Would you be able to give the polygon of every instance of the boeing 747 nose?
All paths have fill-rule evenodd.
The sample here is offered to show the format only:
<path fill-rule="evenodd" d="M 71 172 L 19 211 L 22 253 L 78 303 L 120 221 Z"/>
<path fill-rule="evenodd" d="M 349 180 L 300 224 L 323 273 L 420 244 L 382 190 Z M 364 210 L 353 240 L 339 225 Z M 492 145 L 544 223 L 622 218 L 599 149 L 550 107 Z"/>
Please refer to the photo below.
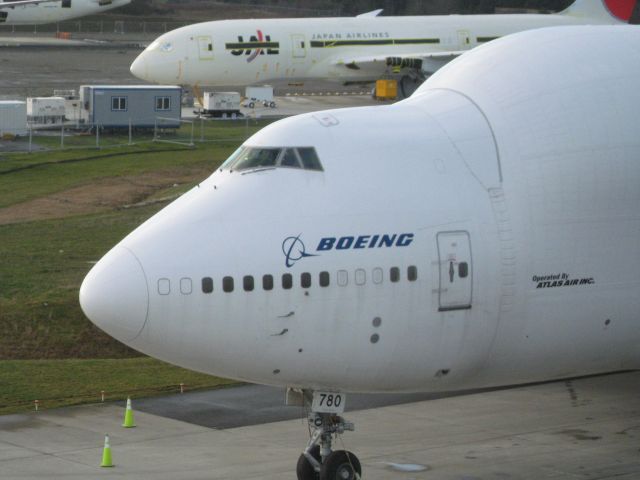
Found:
<path fill-rule="evenodd" d="M 137 257 L 128 248 L 117 246 L 96 264 L 83 281 L 80 291 L 80 304 L 86 316 L 97 326 L 112 336 L 122 341 L 129 341 L 134 339 L 140 334 L 147 320 L 149 298 L 146 275 Z"/>

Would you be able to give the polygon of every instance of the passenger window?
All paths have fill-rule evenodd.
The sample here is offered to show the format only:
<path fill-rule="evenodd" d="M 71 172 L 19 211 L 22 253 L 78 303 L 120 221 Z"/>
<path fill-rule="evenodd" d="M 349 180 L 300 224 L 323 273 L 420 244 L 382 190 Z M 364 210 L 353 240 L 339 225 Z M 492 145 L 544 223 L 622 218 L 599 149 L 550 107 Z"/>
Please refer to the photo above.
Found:
<path fill-rule="evenodd" d="M 372 274 L 372 280 L 374 284 L 381 284 L 383 281 L 383 270 L 380 268 L 374 268 Z"/>
<path fill-rule="evenodd" d="M 310 288 L 311 286 L 311 274 L 306 272 L 301 274 L 301 284 L 302 288 Z"/>
<path fill-rule="evenodd" d="M 234 281 L 233 277 L 227 276 L 223 278 L 223 291 L 227 293 L 233 292 L 234 288 Z"/>
<path fill-rule="evenodd" d="M 244 276 L 243 279 L 243 287 L 245 291 L 253 291 L 254 287 L 254 280 L 253 276 Z"/>
<path fill-rule="evenodd" d="M 364 269 L 357 269 L 355 272 L 355 281 L 356 285 L 363 286 L 366 282 L 366 273 Z"/>
<path fill-rule="evenodd" d="M 202 280 L 202 292 L 208 294 L 212 293 L 213 291 L 213 282 L 212 278 L 208 277 L 204 277 Z"/>
<path fill-rule="evenodd" d="M 397 267 L 392 267 L 390 270 L 390 281 L 396 283 L 394 282 L 398 282 L 400 279 L 400 269 Z"/>
<path fill-rule="evenodd" d="M 292 278 L 292 274 L 283 274 L 282 279 L 282 288 L 285 289 L 291 289 L 293 284 Z"/>
<path fill-rule="evenodd" d="M 313 147 L 304 147 L 296 149 L 298 152 L 302 160 L 302 163 L 305 169 L 322 171 L 323 169 L 319 159 L 315 150 Z"/>
<path fill-rule="evenodd" d="M 319 273 L 319 283 L 321 287 L 328 287 L 330 283 L 330 277 L 329 272 L 324 271 Z"/>
<path fill-rule="evenodd" d="M 417 267 L 415 266 L 409 266 L 407 270 L 407 276 L 409 281 L 412 282 L 417 280 Z"/>
<path fill-rule="evenodd" d="M 339 270 L 337 273 L 337 282 L 339 286 L 343 287 L 348 285 L 348 272 L 345 270 Z"/>
<path fill-rule="evenodd" d="M 185 278 L 180 279 L 180 290 L 183 295 L 190 295 L 192 292 L 192 282 L 190 278 Z"/>
<path fill-rule="evenodd" d="M 290 148 L 285 150 L 280 160 L 280 166 L 286 167 L 299 168 L 302 166 L 295 150 Z"/>
<path fill-rule="evenodd" d="M 264 275 L 262 280 L 263 286 L 263 290 L 268 291 L 272 290 L 274 286 L 273 276 L 271 275 Z"/>
<path fill-rule="evenodd" d="M 158 280 L 158 293 L 161 295 L 169 295 L 170 293 L 170 280 L 166 278 L 162 278 Z"/>

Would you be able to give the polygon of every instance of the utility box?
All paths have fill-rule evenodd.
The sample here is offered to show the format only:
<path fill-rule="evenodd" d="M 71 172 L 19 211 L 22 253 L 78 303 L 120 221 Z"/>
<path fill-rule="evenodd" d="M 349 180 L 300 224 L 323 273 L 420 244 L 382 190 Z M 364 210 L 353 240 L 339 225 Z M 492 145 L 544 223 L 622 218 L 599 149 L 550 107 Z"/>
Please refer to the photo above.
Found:
<path fill-rule="evenodd" d="M 254 108 L 257 104 L 261 104 L 266 107 L 275 108 L 276 106 L 273 93 L 273 87 L 269 85 L 264 85 L 260 86 L 250 86 L 246 87 L 245 92 L 246 101 L 245 105 L 249 108 Z"/>
<path fill-rule="evenodd" d="M 86 85 L 80 87 L 81 121 L 87 124 L 108 128 L 152 128 L 156 126 L 160 128 L 180 128 L 182 104 L 181 106 L 182 88 L 178 86 L 162 86 L 142 85 L 136 86 L 126 85 Z"/>
<path fill-rule="evenodd" d="M 380 79 L 376 81 L 375 90 L 375 98 L 383 100 L 392 100 L 397 98 L 397 81 L 392 79 Z"/>
<path fill-rule="evenodd" d="M 22 101 L 0 101 L 0 138 L 4 138 L 7 136 L 12 136 L 27 135 L 27 111 L 26 102 Z"/>
<path fill-rule="evenodd" d="M 27 119 L 30 123 L 41 124 L 56 124 L 63 123 L 65 119 L 66 113 L 65 99 L 61 97 L 29 97 L 27 100 Z"/>
<path fill-rule="evenodd" d="M 240 114 L 240 94 L 236 92 L 204 92 L 202 109 L 202 113 L 216 117 L 221 117 L 225 118 L 229 117 L 234 118 Z"/>

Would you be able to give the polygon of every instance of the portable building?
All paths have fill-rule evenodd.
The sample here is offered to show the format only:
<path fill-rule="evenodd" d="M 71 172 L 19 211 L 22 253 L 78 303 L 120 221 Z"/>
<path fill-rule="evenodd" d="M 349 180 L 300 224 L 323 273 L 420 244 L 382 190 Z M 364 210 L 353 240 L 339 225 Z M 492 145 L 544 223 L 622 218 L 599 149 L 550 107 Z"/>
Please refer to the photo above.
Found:
<path fill-rule="evenodd" d="M 85 85 L 80 87 L 80 98 L 82 109 L 82 120 L 87 124 L 110 128 L 125 128 L 131 126 L 135 128 L 152 128 L 156 125 L 163 128 L 180 128 L 182 87 L 177 86 Z"/>
<path fill-rule="evenodd" d="M 27 113 L 26 102 L 22 101 L 14 101 L 0 101 L 0 137 L 7 135 L 27 135 Z"/>
<path fill-rule="evenodd" d="M 29 122 L 43 124 L 54 123 L 60 123 L 64 122 L 66 114 L 65 99 L 62 97 L 27 97 L 27 117 Z"/>

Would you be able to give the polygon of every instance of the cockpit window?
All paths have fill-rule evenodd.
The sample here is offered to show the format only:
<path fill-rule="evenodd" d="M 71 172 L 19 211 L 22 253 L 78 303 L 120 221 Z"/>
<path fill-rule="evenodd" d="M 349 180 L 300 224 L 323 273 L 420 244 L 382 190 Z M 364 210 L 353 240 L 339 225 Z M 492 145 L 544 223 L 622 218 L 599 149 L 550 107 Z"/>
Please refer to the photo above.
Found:
<path fill-rule="evenodd" d="M 220 168 L 224 170 L 242 170 L 272 168 L 284 167 L 289 168 L 299 168 L 308 170 L 323 171 L 322 166 L 315 150 L 313 147 L 290 147 L 286 148 L 264 147 L 241 147 L 228 158 Z"/>

